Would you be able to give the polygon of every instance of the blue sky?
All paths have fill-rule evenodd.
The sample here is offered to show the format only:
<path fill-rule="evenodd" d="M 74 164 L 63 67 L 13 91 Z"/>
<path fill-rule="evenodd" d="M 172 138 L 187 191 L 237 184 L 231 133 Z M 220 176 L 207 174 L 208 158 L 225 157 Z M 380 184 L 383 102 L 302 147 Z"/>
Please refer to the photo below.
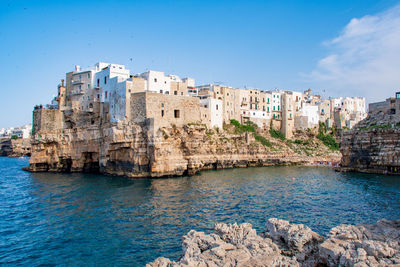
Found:
<path fill-rule="evenodd" d="M 236 87 L 253 87 L 268 90 L 277 88 L 303 91 L 309 87 L 326 96 L 350 96 L 361 95 L 367 97 L 367 101 L 375 101 L 391 96 L 400 85 L 400 68 L 398 57 L 400 53 L 399 23 L 400 13 L 399 1 L 343 0 L 327 1 L 107 1 L 22 1 L 0 0 L 0 94 L 0 127 L 18 126 L 30 122 L 34 104 L 47 104 L 56 92 L 57 85 L 76 64 L 86 68 L 100 61 L 124 64 L 135 74 L 151 69 L 158 70 L 183 77 L 187 76 L 195 78 L 197 84 L 219 82 Z"/>

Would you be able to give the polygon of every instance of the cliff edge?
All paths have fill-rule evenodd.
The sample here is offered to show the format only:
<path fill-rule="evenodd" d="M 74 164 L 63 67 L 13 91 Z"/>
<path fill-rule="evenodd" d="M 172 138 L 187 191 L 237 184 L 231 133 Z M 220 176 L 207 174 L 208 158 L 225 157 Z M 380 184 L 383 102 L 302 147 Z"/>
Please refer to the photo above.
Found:
<path fill-rule="evenodd" d="M 41 122 L 51 123 L 35 131 L 36 124 L 34 121 L 34 134 L 32 140 L 32 155 L 28 171 L 83 172 L 95 172 L 132 177 L 149 177 L 178 176 L 186 174 L 193 174 L 200 170 L 255 166 L 262 166 L 296 164 L 305 164 L 317 162 L 339 162 L 341 153 L 328 147 L 311 132 L 297 132 L 292 140 L 285 139 L 279 132 L 268 129 L 261 129 L 253 125 L 228 124 L 222 129 L 215 128 L 209 129 L 203 124 L 192 123 L 178 127 L 174 125 L 167 127 L 155 127 L 153 120 L 149 119 L 142 123 L 123 122 L 115 123 L 103 123 L 101 116 L 95 116 L 84 112 L 62 113 L 57 110 L 37 110 L 42 113 Z M 54 124 L 58 120 L 63 123 Z"/>

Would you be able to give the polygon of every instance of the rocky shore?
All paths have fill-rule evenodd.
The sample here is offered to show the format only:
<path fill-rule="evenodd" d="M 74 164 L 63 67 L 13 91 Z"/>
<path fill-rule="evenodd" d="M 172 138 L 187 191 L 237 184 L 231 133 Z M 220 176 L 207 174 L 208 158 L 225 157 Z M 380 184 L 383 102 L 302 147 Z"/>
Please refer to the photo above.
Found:
<path fill-rule="evenodd" d="M 177 262 L 161 257 L 145 266 L 150 267 L 197 266 L 400 266 L 400 221 L 379 220 L 375 225 L 342 225 L 332 228 L 326 237 L 319 235 L 303 224 L 292 224 L 287 221 L 272 218 L 267 221 L 265 230 L 258 235 L 251 224 L 215 224 L 214 233 L 208 235 L 192 230 L 184 236 L 182 245 L 183 255 Z"/>

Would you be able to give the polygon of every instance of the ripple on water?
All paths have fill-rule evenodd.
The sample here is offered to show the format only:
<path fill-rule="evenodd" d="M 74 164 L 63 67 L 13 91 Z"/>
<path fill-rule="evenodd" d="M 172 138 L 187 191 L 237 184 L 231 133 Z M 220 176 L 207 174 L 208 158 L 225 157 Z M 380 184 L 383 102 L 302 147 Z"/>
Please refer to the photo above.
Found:
<path fill-rule="evenodd" d="M 329 168 L 305 167 L 278 167 L 235 169 L 218 171 L 206 171 L 194 176 L 168 179 L 131 179 L 85 174 L 32 174 L 22 171 L 22 167 L 28 164 L 27 160 L 0 158 L 0 263 L 14 265 L 84 265 L 89 262 L 95 265 L 143 265 L 159 256 L 176 258 L 181 254 L 181 237 L 191 229 L 210 232 L 216 222 L 233 223 L 251 222 L 258 231 L 263 229 L 267 218 L 276 217 L 306 224 L 319 233 L 326 234 L 330 228 L 342 223 L 375 223 L 379 218 L 400 219 L 400 176 L 387 177 L 376 175 L 336 173 Z"/>

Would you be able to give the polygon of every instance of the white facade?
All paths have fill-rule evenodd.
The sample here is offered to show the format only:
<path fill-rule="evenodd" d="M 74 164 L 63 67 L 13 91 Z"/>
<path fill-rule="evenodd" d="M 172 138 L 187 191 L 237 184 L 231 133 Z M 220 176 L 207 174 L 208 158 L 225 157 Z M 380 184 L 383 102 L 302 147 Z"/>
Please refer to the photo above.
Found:
<path fill-rule="evenodd" d="M 146 80 L 146 90 L 159 93 L 166 94 L 170 94 L 171 82 L 172 81 L 182 82 L 181 81 L 181 79 L 177 76 L 173 75 L 167 76 L 164 75 L 164 72 L 162 72 L 150 70 L 139 75 Z"/>
<path fill-rule="evenodd" d="M 222 129 L 223 125 L 223 118 L 222 114 L 223 110 L 223 104 L 221 100 L 216 99 L 209 97 L 208 98 L 202 99 L 200 101 L 201 105 L 204 107 L 208 108 L 210 111 L 210 127 L 217 127 L 221 129 Z"/>
<path fill-rule="evenodd" d="M 319 109 L 317 105 L 310 105 L 303 103 L 303 105 L 301 111 L 301 116 L 304 116 L 308 118 L 307 120 L 308 124 L 308 128 L 311 128 L 319 124 Z"/>
<path fill-rule="evenodd" d="M 282 110 L 281 103 L 281 93 L 278 91 L 273 91 L 272 94 L 272 111 L 280 111 Z"/>

